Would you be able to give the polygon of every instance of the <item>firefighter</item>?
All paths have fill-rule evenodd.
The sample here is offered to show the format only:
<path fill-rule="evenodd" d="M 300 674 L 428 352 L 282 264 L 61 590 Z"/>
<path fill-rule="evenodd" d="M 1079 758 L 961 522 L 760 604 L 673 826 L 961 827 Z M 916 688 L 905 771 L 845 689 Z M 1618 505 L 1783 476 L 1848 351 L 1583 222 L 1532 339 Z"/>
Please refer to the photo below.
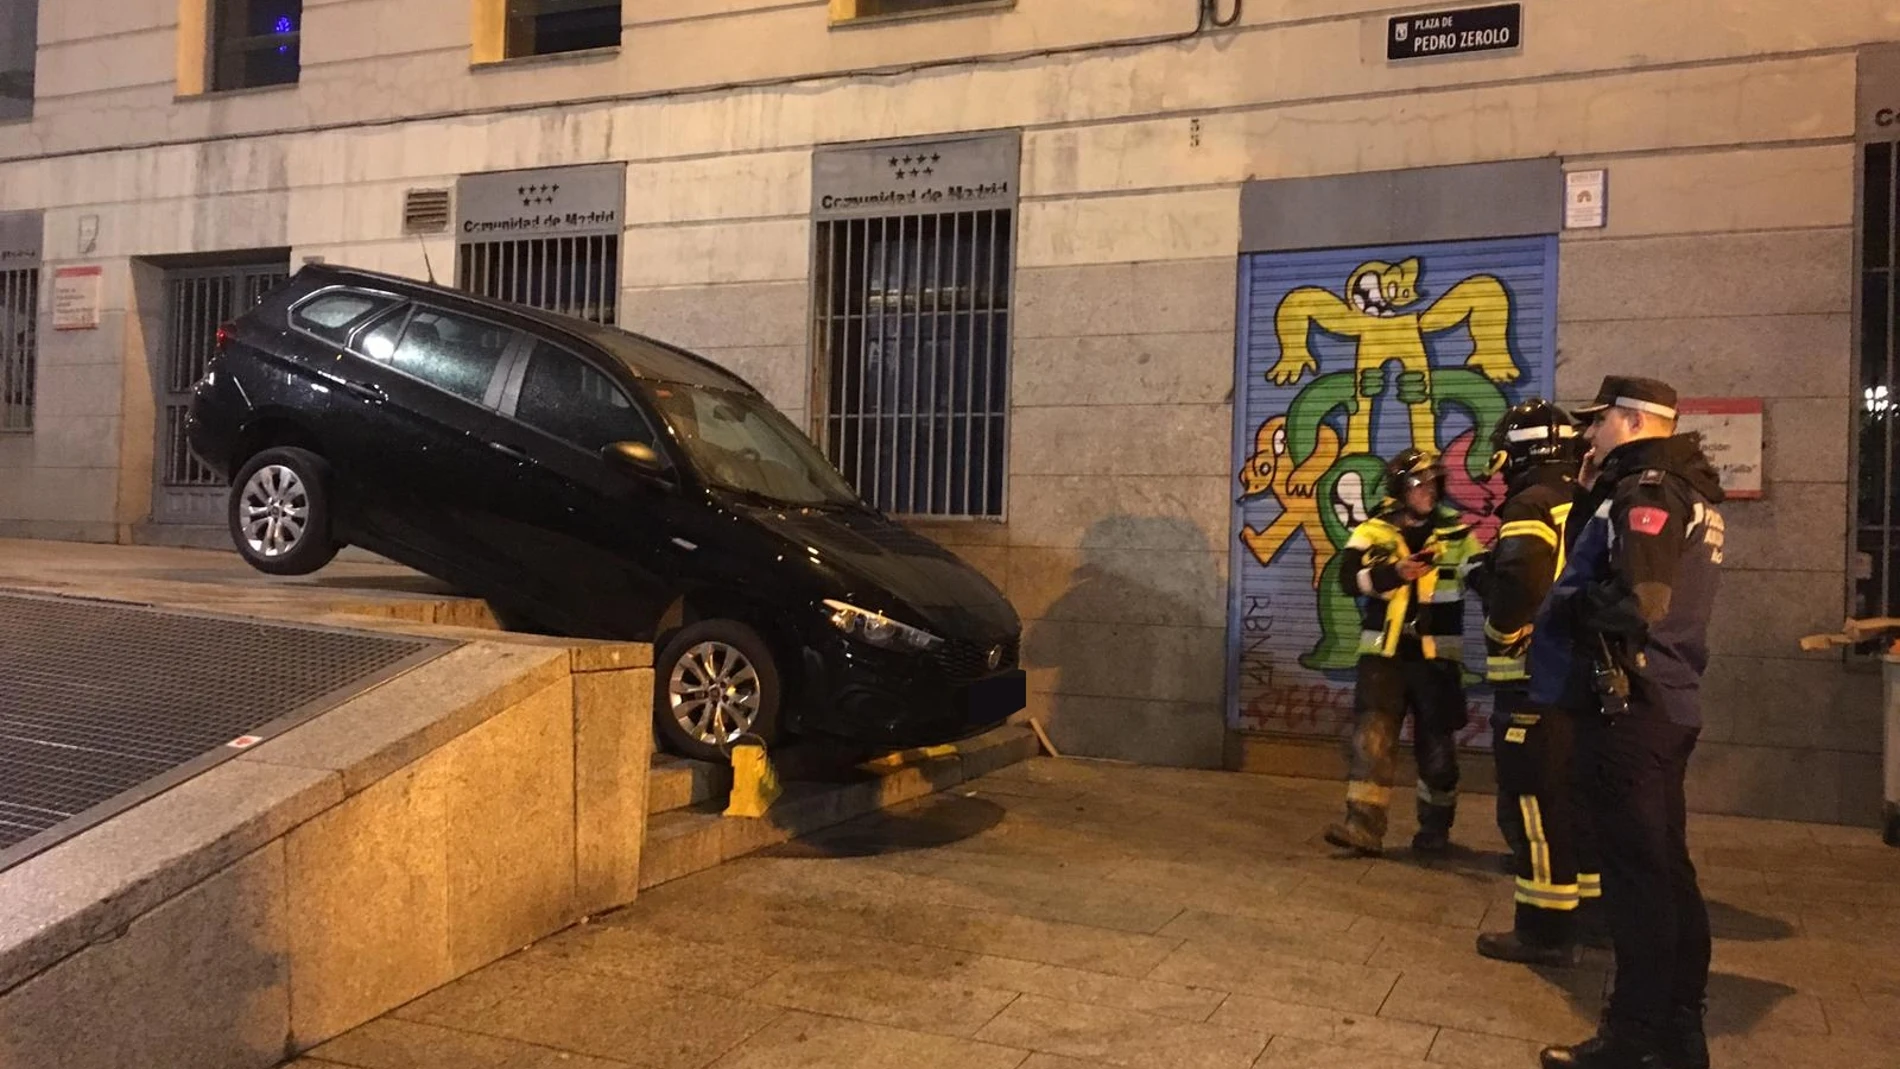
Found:
<path fill-rule="evenodd" d="M 1362 606 L 1362 629 L 1355 692 L 1356 725 L 1349 746 L 1350 767 L 1345 820 L 1325 829 L 1327 843 L 1372 856 L 1382 852 L 1396 759 L 1394 752 L 1407 711 L 1413 712 L 1414 750 L 1419 772 L 1415 852 L 1436 853 L 1449 849 L 1459 778 L 1455 737 L 1468 715 L 1462 681 L 1463 592 L 1468 566 L 1481 551 L 1468 526 L 1445 501 L 1445 473 L 1436 456 L 1410 448 L 1391 459 L 1384 476 L 1384 498 L 1374 516 L 1354 529 L 1342 554 L 1341 584 Z"/>
<path fill-rule="evenodd" d="M 1594 404 L 1582 410 L 1598 471 L 1575 512 L 1585 526 L 1573 541 L 1564 570 L 1536 618 L 1529 657 L 1530 701 L 1572 715 L 1577 739 L 1577 773 L 1601 858 L 1604 899 L 1615 950 L 1614 987 L 1597 1034 L 1575 1046 L 1546 1048 L 1540 1056 L 1545 1069 L 1704 1069 L 1709 1063 L 1703 1023 L 1711 950 L 1708 914 L 1685 838 L 1684 778 L 1700 729 L 1700 682 L 1708 657 L 1707 632 L 1724 552 L 1723 491 L 1697 436 L 1676 434 L 1677 400 L 1674 389 L 1654 379 L 1606 377 Z"/>
<path fill-rule="evenodd" d="M 1585 444 L 1572 417 L 1547 400 L 1533 399 L 1513 406 L 1492 430 L 1493 476 L 1503 475 L 1507 489 L 1497 539 L 1469 583 L 1485 605 L 1486 675 L 1494 690 L 1493 742 L 1498 782 L 1498 823 L 1512 853 L 1516 910 L 1512 931 L 1480 934 L 1476 948 L 1485 957 L 1528 964 L 1565 965 L 1578 961 L 1577 914 L 1582 899 L 1601 894 L 1593 865 L 1580 866 L 1586 837 L 1572 792 L 1571 765 L 1573 734 L 1571 720 L 1530 706 L 1525 658 L 1533 619 L 1565 561 L 1567 525 Z"/>

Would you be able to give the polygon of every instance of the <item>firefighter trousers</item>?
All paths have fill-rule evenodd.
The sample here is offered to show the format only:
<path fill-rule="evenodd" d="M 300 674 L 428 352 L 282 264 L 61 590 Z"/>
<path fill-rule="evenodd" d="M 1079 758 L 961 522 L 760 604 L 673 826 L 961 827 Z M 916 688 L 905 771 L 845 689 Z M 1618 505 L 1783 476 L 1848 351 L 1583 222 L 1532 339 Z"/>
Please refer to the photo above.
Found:
<path fill-rule="evenodd" d="M 1501 686 L 1497 689 L 1494 748 L 1499 787 L 1500 829 L 1513 850 L 1515 927 L 1522 940 L 1547 945 L 1569 944 L 1576 936 L 1576 910 L 1602 895 L 1595 846 L 1575 770 L 1578 725 L 1571 715 L 1531 708 L 1521 687 Z"/>
<path fill-rule="evenodd" d="M 1416 641 L 1401 644 L 1398 657 L 1361 656 L 1355 690 L 1356 725 L 1349 744 L 1348 817 L 1382 839 L 1386 831 L 1391 789 L 1396 775 L 1396 750 L 1406 716 L 1412 716 L 1414 753 L 1419 772 L 1417 811 L 1421 832 L 1449 834 L 1455 815 L 1459 777 L 1456 734 L 1464 726 L 1467 710 L 1458 661 L 1426 659 L 1416 652 Z"/>

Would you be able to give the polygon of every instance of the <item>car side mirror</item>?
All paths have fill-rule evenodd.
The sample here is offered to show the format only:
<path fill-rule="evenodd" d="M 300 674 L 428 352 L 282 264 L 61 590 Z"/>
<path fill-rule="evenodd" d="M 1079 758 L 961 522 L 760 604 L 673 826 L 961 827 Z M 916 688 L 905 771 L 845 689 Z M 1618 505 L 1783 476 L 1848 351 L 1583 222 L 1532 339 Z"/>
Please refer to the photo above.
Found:
<path fill-rule="evenodd" d="M 671 487 L 675 481 L 671 471 L 657 451 L 650 444 L 634 441 L 622 441 L 607 445 L 602 450 L 602 456 L 610 464 L 643 480 Z"/>

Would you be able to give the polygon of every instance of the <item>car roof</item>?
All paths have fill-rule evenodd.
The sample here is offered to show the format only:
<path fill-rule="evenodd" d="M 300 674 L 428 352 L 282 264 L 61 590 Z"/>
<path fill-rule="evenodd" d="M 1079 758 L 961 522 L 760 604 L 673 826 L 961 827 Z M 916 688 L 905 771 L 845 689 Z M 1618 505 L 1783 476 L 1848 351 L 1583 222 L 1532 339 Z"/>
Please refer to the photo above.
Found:
<path fill-rule="evenodd" d="M 590 344 L 603 351 L 639 378 L 738 391 L 762 397 L 762 393 L 743 378 L 710 360 L 679 347 L 639 333 L 408 277 L 330 263 L 310 263 L 301 268 L 297 276 L 330 283 L 367 285 L 418 299 L 433 300 L 506 314 Z"/>

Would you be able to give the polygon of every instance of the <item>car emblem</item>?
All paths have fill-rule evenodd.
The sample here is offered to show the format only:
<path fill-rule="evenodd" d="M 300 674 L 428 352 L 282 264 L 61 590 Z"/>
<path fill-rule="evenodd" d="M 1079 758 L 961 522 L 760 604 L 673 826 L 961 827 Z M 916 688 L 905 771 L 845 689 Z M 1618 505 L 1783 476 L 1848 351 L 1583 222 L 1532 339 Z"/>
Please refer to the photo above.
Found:
<path fill-rule="evenodd" d="M 999 667 L 1003 659 L 1004 651 L 1001 646 L 994 646 L 989 651 L 987 655 L 987 665 L 989 669 L 993 670 Z"/>

